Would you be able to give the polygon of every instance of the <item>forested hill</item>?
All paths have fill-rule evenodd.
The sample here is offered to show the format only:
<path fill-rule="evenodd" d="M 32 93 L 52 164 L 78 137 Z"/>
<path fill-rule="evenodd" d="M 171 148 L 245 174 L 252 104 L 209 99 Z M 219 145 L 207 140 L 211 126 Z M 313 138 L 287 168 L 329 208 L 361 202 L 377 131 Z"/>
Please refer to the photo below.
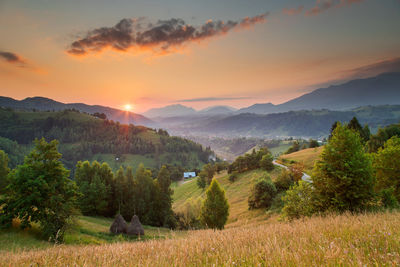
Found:
<path fill-rule="evenodd" d="M 155 123 L 142 115 L 109 107 L 97 105 L 89 105 L 82 103 L 62 103 L 48 98 L 42 97 L 29 97 L 22 100 L 16 100 L 12 98 L 0 96 L 0 107 L 9 108 L 20 110 L 24 110 L 29 111 L 33 110 L 44 111 L 60 111 L 68 109 L 73 109 L 77 110 L 91 114 L 98 113 L 102 113 L 106 115 L 108 119 L 120 122 L 126 124 L 144 125 L 145 126 L 154 127 Z"/>
<path fill-rule="evenodd" d="M 187 169 L 198 168 L 208 161 L 209 156 L 214 153 L 209 149 L 205 149 L 200 145 L 192 141 L 178 137 L 172 137 L 164 130 L 156 130 L 141 126 L 126 125 L 70 110 L 51 112 L 16 111 L 11 109 L 0 108 L 0 148 L 10 154 L 11 164 L 20 163 L 23 158 L 24 148 L 28 148 L 34 139 L 43 137 L 49 140 L 57 139 L 60 143 L 59 149 L 63 156 L 64 163 L 71 169 L 80 160 L 92 160 L 107 161 L 114 170 L 122 166 L 130 166 L 134 168 L 141 162 L 150 168 L 158 168 L 163 164 L 181 166 Z"/>
<path fill-rule="evenodd" d="M 336 121 L 345 122 L 350 120 L 354 117 L 358 118 L 362 124 L 368 124 L 373 133 L 380 127 L 400 122 L 400 105 L 385 105 L 383 106 L 368 106 L 356 108 L 348 111 L 314 110 L 293 111 L 273 114 L 263 115 L 247 113 L 224 117 L 217 117 L 201 121 L 193 121 L 189 124 L 174 125 L 167 129 L 176 134 L 184 134 L 188 132 L 192 135 L 225 136 L 231 137 L 236 136 L 279 138 L 291 136 L 300 137 L 311 137 L 315 138 L 328 136 L 331 125 Z"/>

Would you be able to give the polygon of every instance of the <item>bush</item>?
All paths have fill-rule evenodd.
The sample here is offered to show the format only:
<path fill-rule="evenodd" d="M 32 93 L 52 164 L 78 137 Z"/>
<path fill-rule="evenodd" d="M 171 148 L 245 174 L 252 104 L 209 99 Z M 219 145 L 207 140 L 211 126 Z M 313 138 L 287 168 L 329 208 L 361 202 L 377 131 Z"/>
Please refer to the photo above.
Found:
<path fill-rule="evenodd" d="M 278 192 L 283 192 L 289 189 L 292 184 L 293 186 L 294 181 L 289 171 L 285 169 L 283 169 L 276 179 L 274 183 L 275 186 Z"/>
<path fill-rule="evenodd" d="M 379 148 L 378 152 L 374 155 L 373 160 L 373 165 L 377 179 L 377 182 L 375 188 L 378 192 L 385 189 L 392 188 L 393 194 L 397 199 L 397 201 L 400 201 L 400 137 L 395 136 L 384 143 L 384 148 Z"/>
<path fill-rule="evenodd" d="M 228 178 L 230 182 L 235 182 L 238 177 L 238 173 L 239 172 L 236 171 L 232 172 L 229 176 L 229 178 Z"/>
<path fill-rule="evenodd" d="M 392 186 L 391 188 L 387 188 L 380 191 L 380 193 L 381 203 L 384 208 L 390 209 L 394 209 L 399 207 L 399 204 L 397 199 L 394 193 L 395 191 L 395 190 Z"/>
<path fill-rule="evenodd" d="M 272 171 L 274 168 L 273 160 L 273 156 L 269 153 L 264 155 L 263 155 L 261 160 L 260 161 L 260 167 L 267 171 Z"/>
<path fill-rule="evenodd" d="M 290 188 L 282 198 L 283 202 L 284 202 L 284 206 L 282 210 L 282 217 L 286 218 L 290 220 L 300 218 L 304 216 L 310 216 L 314 213 L 313 193 L 313 189 L 310 183 L 303 181 L 299 181 L 298 183 L 290 187 Z"/>
<path fill-rule="evenodd" d="M 260 180 L 254 185 L 254 186 L 251 191 L 251 193 L 248 199 L 248 204 L 250 211 L 251 209 L 264 208 L 269 208 L 271 205 L 273 200 L 277 193 L 277 189 L 273 183 L 264 178 Z"/>
<path fill-rule="evenodd" d="M 191 229 L 200 229 L 201 227 L 200 217 L 201 213 L 202 200 L 200 197 L 196 199 L 190 198 L 186 200 L 182 208 L 176 215 L 176 220 L 178 225 L 178 229 L 184 230 Z"/>

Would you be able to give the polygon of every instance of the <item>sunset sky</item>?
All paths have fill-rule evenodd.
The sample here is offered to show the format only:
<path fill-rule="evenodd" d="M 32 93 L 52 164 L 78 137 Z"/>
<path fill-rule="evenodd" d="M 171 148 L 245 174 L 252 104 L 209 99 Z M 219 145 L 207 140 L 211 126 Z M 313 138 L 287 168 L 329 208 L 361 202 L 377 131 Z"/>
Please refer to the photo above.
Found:
<path fill-rule="evenodd" d="M 373 76 L 381 72 L 400 70 L 400 0 L 311 0 L 307 1 L 277 0 L 117 0 L 67 0 L 0 0 L 0 95 L 21 99 L 34 96 L 42 96 L 66 103 L 79 102 L 122 108 L 129 103 L 138 114 L 154 107 L 180 103 L 197 109 L 214 105 L 227 105 L 242 107 L 257 103 L 271 102 L 277 104 L 319 87 L 342 82 L 353 78 Z"/>

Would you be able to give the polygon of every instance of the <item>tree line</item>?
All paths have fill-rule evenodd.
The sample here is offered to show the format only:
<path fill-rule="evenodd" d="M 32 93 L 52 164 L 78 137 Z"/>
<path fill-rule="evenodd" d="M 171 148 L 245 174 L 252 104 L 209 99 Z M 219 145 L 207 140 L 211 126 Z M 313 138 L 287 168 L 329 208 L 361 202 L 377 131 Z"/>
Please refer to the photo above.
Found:
<path fill-rule="evenodd" d="M 141 126 L 121 124 L 105 118 L 99 118 L 73 110 L 67 110 L 52 112 L 25 112 L 8 109 L 0 108 L 0 136 L 5 139 L 0 141 L 0 148 L 8 152 L 12 162 L 22 163 L 24 155 L 22 149 L 8 149 L 13 146 L 12 142 L 26 146 L 30 145 L 35 138 L 45 138 L 49 140 L 57 139 L 60 143 L 60 151 L 63 155 L 62 161 L 67 167 L 73 169 L 77 161 L 91 158 L 97 154 L 109 154 L 120 155 L 124 154 L 151 155 L 158 164 L 158 169 L 162 164 L 180 165 L 193 168 L 200 164 L 207 163 L 209 158 L 213 153 L 209 147 L 205 148 L 195 142 L 182 138 L 169 136 L 168 132 L 162 129 L 156 130 Z"/>
<path fill-rule="evenodd" d="M 128 218 L 135 214 L 140 216 L 142 222 L 148 225 L 174 227 L 176 222 L 172 209 L 172 195 L 170 174 L 164 165 L 160 170 L 156 179 L 152 179 L 152 173 L 141 164 L 134 175 L 130 167 L 125 170 L 121 168 L 114 174 L 107 163 L 92 162 L 91 164 L 87 161 L 77 163 L 74 180 L 69 178 L 69 173 L 60 160 L 62 156 L 57 150 L 58 141 L 54 140 L 48 143 L 43 138 L 35 141 L 35 148 L 24 158 L 24 163 L 11 170 L 8 166 L 8 157 L 6 153 L 0 150 L 0 192 L 2 196 L 0 200 L 0 228 L 7 228 L 11 226 L 13 219 L 20 219 L 22 228 L 29 228 L 34 223 L 39 223 L 43 236 L 47 239 L 57 242 L 63 240 L 65 232 L 70 224 L 72 217 L 80 212 L 85 215 L 98 216 L 113 216 L 118 213 Z"/>

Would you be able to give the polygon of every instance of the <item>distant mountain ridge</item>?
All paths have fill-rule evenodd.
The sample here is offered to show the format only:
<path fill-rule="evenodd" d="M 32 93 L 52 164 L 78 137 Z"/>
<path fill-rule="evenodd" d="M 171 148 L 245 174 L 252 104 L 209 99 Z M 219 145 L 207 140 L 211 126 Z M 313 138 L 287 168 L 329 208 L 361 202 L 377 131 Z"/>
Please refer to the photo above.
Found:
<path fill-rule="evenodd" d="M 156 124 L 151 120 L 142 115 L 109 107 L 97 105 L 89 105 L 82 103 L 68 103 L 68 104 L 56 101 L 48 98 L 42 97 L 29 97 L 22 100 L 16 100 L 12 98 L 0 96 L 0 107 L 10 108 L 17 109 L 26 110 L 30 110 L 34 109 L 42 111 L 51 110 L 56 110 L 54 111 L 69 109 L 74 109 L 91 114 L 96 113 L 104 113 L 108 119 L 112 120 L 117 121 L 124 124 L 129 124 L 142 125 L 150 127 Z"/>
<path fill-rule="evenodd" d="M 326 88 L 320 88 L 284 103 L 278 105 L 274 105 L 270 103 L 262 104 L 256 104 L 249 107 L 240 109 L 237 113 L 245 113 L 266 114 L 302 110 L 322 109 L 339 110 L 343 110 L 355 108 L 362 106 L 375 105 L 396 105 L 400 104 L 400 72 L 394 72 L 392 73 L 384 73 L 375 77 L 354 80 L 338 85 L 333 85 Z"/>
<path fill-rule="evenodd" d="M 279 113 L 291 111 L 323 109 L 336 110 L 348 110 L 363 106 L 394 105 L 400 105 L 400 72 L 392 72 L 388 73 L 384 73 L 374 77 L 352 80 L 342 84 L 317 89 L 279 105 L 275 105 L 271 103 L 259 103 L 237 110 L 227 106 L 213 106 L 197 111 L 190 107 L 179 104 L 166 106 L 164 107 L 151 109 L 143 114 L 148 117 L 160 119 L 170 117 L 183 117 L 202 116 L 225 115 L 232 115 L 245 113 L 264 114 Z"/>
<path fill-rule="evenodd" d="M 180 104 L 176 104 L 172 105 L 169 105 L 164 107 L 151 109 L 143 113 L 146 116 L 151 118 L 162 117 L 169 117 L 184 116 L 188 116 L 196 114 L 196 110 L 190 107 L 185 106 Z"/>
<path fill-rule="evenodd" d="M 379 127 L 400 122 L 400 105 L 384 105 L 382 106 L 366 106 L 344 111 L 333 111 L 325 109 L 292 111 L 280 113 L 263 114 L 243 113 L 231 116 L 213 117 L 206 120 L 194 119 L 188 123 L 165 124 L 165 128 L 174 135 L 189 136 L 206 136 L 229 137 L 245 137 L 276 138 L 296 137 L 309 138 L 327 137 L 334 121 L 349 122 L 355 115 L 362 124 L 368 124 L 373 132 Z"/>
<path fill-rule="evenodd" d="M 190 107 L 179 104 L 173 104 L 175 105 L 170 105 L 159 108 L 153 108 L 142 114 L 150 118 L 156 118 L 179 117 L 183 117 L 201 115 L 213 115 L 232 114 L 237 109 L 227 106 L 213 106 L 197 111 Z"/>

